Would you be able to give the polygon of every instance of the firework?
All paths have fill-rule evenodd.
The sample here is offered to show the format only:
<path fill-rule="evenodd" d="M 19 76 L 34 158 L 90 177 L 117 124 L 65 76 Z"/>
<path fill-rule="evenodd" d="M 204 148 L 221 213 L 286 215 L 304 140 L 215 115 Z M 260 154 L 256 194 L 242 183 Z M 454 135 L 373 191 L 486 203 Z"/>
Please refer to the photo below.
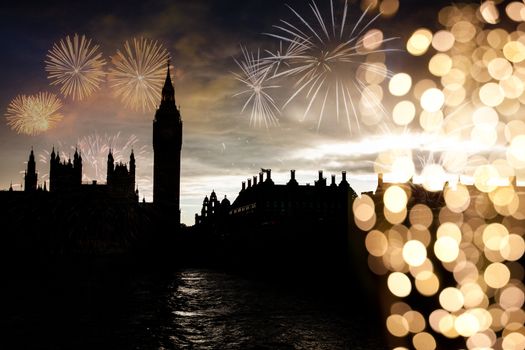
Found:
<path fill-rule="evenodd" d="M 305 52 L 307 47 L 304 42 L 299 39 L 288 43 L 288 45 L 285 50 L 283 46 L 283 41 L 279 41 L 279 49 L 275 52 L 268 50 L 265 52 L 269 55 L 262 61 L 263 65 L 271 65 L 272 72 L 272 78 L 275 78 L 280 71 L 281 65 L 285 65 L 286 67 L 290 67 L 286 59 L 288 57 L 296 57 L 300 56 Z"/>
<path fill-rule="evenodd" d="M 127 138 L 122 138 L 120 132 L 113 135 L 104 134 L 103 137 L 96 133 L 78 139 L 78 148 L 81 153 L 84 164 L 86 164 L 86 176 L 100 181 L 106 179 L 106 173 L 107 157 L 110 149 L 116 162 L 128 162 L 132 149 L 137 160 L 146 157 L 146 146 L 140 144 L 138 137 L 135 135 L 131 135 Z"/>
<path fill-rule="evenodd" d="M 83 35 L 80 38 L 76 33 L 71 39 L 70 35 L 54 44 L 52 49 L 48 51 L 45 70 L 48 72 L 48 79 L 50 79 L 52 85 L 59 85 L 61 93 L 66 97 L 71 96 L 73 100 L 82 100 L 98 90 L 105 75 L 103 68 L 106 63 L 101 54 L 98 45 L 92 45 L 90 40 Z"/>
<path fill-rule="evenodd" d="M 60 111 L 62 104 L 61 100 L 54 94 L 45 92 L 41 92 L 35 95 L 19 95 L 12 100 L 7 108 L 6 117 L 8 125 L 19 134 L 36 135 L 54 127 L 63 117 Z"/>
<path fill-rule="evenodd" d="M 271 33 L 267 35 L 291 44 L 294 52 L 283 55 L 274 55 L 273 59 L 286 62 L 286 68 L 275 75 L 295 79 L 294 92 L 284 104 L 283 108 L 301 94 L 305 96 L 307 104 L 303 117 L 303 121 L 315 105 L 319 110 L 318 127 L 319 129 L 328 105 L 335 106 L 335 113 L 339 121 L 340 110 L 344 112 L 349 130 L 352 130 L 351 117 L 359 129 L 358 110 L 370 109 L 386 115 L 381 102 L 381 97 L 357 74 L 359 69 L 383 76 L 393 75 L 382 65 L 377 65 L 366 60 L 370 54 L 385 52 L 394 50 L 381 48 L 382 44 L 396 38 L 384 38 L 382 32 L 376 29 L 368 30 L 380 15 L 375 16 L 370 21 L 365 21 L 368 10 L 364 11 L 359 19 L 352 26 L 348 18 L 348 4 L 346 0 L 341 18 L 336 19 L 334 4 L 331 0 L 329 20 L 325 20 L 321 11 L 313 0 L 309 5 L 315 19 L 311 21 L 288 5 L 297 23 L 281 20 L 281 24 L 273 26 L 280 32 L 277 34 Z M 361 106 L 354 100 L 359 95 Z"/>
<path fill-rule="evenodd" d="M 169 57 L 168 51 L 159 43 L 149 39 L 141 38 L 139 39 L 135 38 L 130 42 L 126 40 L 123 51 L 119 50 L 112 58 L 113 67 L 111 69 L 109 75 L 110 86 L 114 89 L 115 96 L 121 99 L 125 106 L 135 110 L 150 111 L 154 109 L 161 99 L 160 95 L 166 72 L 166 62 Z"/>
<path fill-rule="evenodd" d="M 55 144 L 55 148 L 59 155 L 64 160 L 70 158 L 72 154 L 76 151 L 80 152 L 83 162 L 84 180 L 96 180 L 102 182 L 106 180 L 107 170 L 107 158 L 110 149 L 116 162 L 128 162 L 132 149 L 137 162 L 145 161 L 149 155 L 146 145 L 141 145 L 139 138 L 133 134 L 126 138 L 122 137 L 120 132 L 117 133 L 112 135 L 104 134 L 103 136 L 96 133 L 85 136 L 78 139 L 76 145 L 69 145 L 59 141 Z M 47 164 L 50 157 L 50 151 L 44 150 L 39 156 L 39 161 L 44 164 Z M 40 176 L 45 179 L 49 175 L 44 173 Z M 141 180 L 138 177 L 137 181 Z"/>
<path fill-rule="evenodd" d="M 272 65 L 267 61 L 261 60 L 259 51 L 256 56 L 245 48 L 241 47 L 243 55 L 243 61 L 235 61 L 243 73 L 241 74 L 234 73 L 235 78 L 246 86 L 247 89 L 236 94 L 233 96 L 247 95 L 248 97 L 242 109 L 243 112 L 251 102 L 252 106 L 250 124 L 252 126 L 263 126 L 267 127 L 279 125 L 278 119 L 279 109 L 273 99 L 266 90 L 278 88 L 276 85 L 268 85 L 267 81 L 272 70 Z"/>

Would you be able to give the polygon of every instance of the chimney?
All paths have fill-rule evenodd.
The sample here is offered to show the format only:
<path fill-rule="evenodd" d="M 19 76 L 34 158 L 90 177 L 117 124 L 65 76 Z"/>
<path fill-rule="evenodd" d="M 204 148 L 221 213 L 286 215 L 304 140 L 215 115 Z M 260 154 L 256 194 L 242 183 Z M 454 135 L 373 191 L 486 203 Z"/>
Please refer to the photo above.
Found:
<path fill-rule="evenodd" d="M 350 186 L 348 182 L 347 181 L 346 175 L 346 171 L 342 171 L 342 179 L 339 185 L 339 186 L 343 188 L 348 188 L 346 189 L 350 188 Z"/>
<path fill-rule="evenodd" d="M 323 178 L 323 171 L 321 170 L 319 170 L 319 177 L 317 181 L 315 181 L 315 185 L 318 187 L 322 187 L 326 186 L 326 180 L 327 179 Z"/>
<path fill-rule="evenodd" d="M 255 187 L 257 184 L 257 176 L 253 176 L 253 186 Z"/>
<path fill-rule="evenodd" d="M 271 169 L 268 169 L 267 172 L 267 181 L 271 180 Z"/>
<path fill-rule="evenodd" d="M 384 174 L 380 173 L 377 175 L 378 181 L 377 189 L 378 187 L 378 189 L 382 187 L 383 185 L 383 175 Z"/>
<path fill-rule="evenodd" d="M 251 179 L 246 180 L 248 181 L 248 188 L 251 188 L 251 183 L 252 185 Z"/>
<path fill-rule="evenodd" d="M 246 184 L 243 180 L 242 185 L 242 190 L 243 192 L 246 188 Z"/>
<path fill-rule="evenodd" d="M 263 183 L 264 179 L 263 181 L 263 172 L 261 172 L 263 171 L 259 172 L 259 183 Z"/>
<path fill-rule="evenodd" d="M 336 177 L 333 173 L 331 176 L 331 186 L 336 186 Z"/>
<path fill-rule="evenodd" d="M 288 185 L 295 186 L 299 185 L 298 184 L 295 178 L 295 170 L 290 170 L 290 177 L 291 177 L 288 183 L 286 184 Z"/>

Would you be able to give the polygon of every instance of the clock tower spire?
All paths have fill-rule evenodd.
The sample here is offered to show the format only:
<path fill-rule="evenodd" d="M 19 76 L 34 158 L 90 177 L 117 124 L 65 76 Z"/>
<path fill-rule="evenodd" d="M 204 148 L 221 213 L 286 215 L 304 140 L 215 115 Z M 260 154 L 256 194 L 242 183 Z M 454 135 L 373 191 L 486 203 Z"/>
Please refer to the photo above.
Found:
<path fill-rule="evenodd" d="M 167 73 L 165 83 L 162 90 L 161 101 L 154 118 L 153 125 L 154 172 L 153 195 L 153 200 L 154 204 L 161 213 L 167 217 L 176 218 L 177 229 L 180 223 L 180 172 L 181 164 L 182 132 L 183 126 L 180 112 L 175 103 L 175 90 L 171 80 L 170 69 L 170 60 L 167 63 Z"/>

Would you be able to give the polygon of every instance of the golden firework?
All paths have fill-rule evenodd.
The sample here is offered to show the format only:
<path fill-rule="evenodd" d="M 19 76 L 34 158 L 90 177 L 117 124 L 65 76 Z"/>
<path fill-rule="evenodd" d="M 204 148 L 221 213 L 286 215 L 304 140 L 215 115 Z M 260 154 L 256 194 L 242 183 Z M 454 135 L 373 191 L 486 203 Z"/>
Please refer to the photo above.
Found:
<path fill-rule="evenodd" d="M 12 100 L 7 108 L 6 117 L 8 125 L 19 134 L 36 135 L 53 128 L 58 122 L 62 120 L 63 116 L 60 112 L 62 105 L 62 101 L 54 94 L 45 92 L 41 92 L 35 95 L 19 95 Z"/>
<path fill-rule="evenodd" d="M 166 62 L 169 57 L 168 51 L 158 42 L 150 39 L 142 38 L 134 38 L 131 42 L 126 40 L 123 50 L 118 50 L 116 54 L 112 58 L 113 67 L 110 69 L 109 78 L 110 85 L 114 91 L 114 95 L 119 98 L 128 107 L 134 110 L 142 110 L 142 112 L 152 111 L 156 106 L 160 100 L 160 95 L 166 72 Z"/>
<path fill-rule="evenodd" d="M 73 100 L 82 100 L 87 97 L 100 88 L 100 85 L 106 75 L 103 69 L 106 63 L 98 49 L 99 45 L 92 45 L 90 40 L 83 35 L 80 38 L 76 33 L 71 39 L 70 35 L 54 44 L 52 49 L 48 51 L 45 70 L 48 72 L 48 79 L 50 79 L 52 85 L 59 85 L 61 93 L 66 97 L 71 96 Z"/>

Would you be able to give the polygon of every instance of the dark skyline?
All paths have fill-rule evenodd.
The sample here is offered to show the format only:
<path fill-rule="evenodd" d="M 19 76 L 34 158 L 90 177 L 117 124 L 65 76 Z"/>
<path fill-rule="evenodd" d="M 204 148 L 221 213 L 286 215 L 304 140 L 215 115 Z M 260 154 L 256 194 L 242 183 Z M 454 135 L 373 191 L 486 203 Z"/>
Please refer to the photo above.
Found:
<path fill-rule="evenodd" d="M 471 0 L 463 2 L 408 0 L 270 0 L 266 1 L 172 0 L 95 2 L 13 3 L 0 8 L 3 79 L 0 88 L 0 106 L 4 119 L 0 126 L 0 213 L 5 287 L 1 287 L 5 348 L 160 348 L 281 349 L 414 348 L 420 350 L 470 348 L 525 349 L 523 328 L 525 227 L 525 0 Z"/>
<path fill-rule="evenodd" d="M 334 133 L 328 129 L 316 130 L 314 117 L 299 123 L 292 109 L 284 110 L 277 129 L 250 128 L 249 113 L 240 113 L 245 100 L 233 96 L 241 88 L 230 73 L 237 70 L 233 57 L 239 58 L 241 44 L 253 49 L 275 47 L 275 41 L 261 33 L 271 32 L 280 19 L 291 17 L 286 4 L 307 12 L 308 1 L 197 1 L 104 2 L 100 1 L 71 3 L 60 1 L 43 3 L 5 4 L 0 9 L 2 15 L 0 44 L 6 53 L 0 57 L 0 64 L 5 69 L 0 87 L 0 107 L 4 114 L 9 102 L 17 95 L 48 91 L 59 94 L 58 87 L 49 85 L 44 68 L 45 55 L 54 43 L 67 35 L 84 34 L 99 45 L 107 62 L 125 40 L 142 36 L 158 40 L 167 48 L 173 59 L 176 96 L 185 126 L 182 160 L 181 201 L 183 222 L 192 223 L 194 213 L 198 211 L 202 195 L 214 189 L 219 194 L 234 198 L 239 190 L 241 181 L 257 173 L 261 167 L 273 169 L 276 182 L 285 183 L 289 169 L 296 168 L 299 182 L 312 182 L 318 169 L 337 174 L 346 169 L 356 188 L 370 188 L 369 179 L 361 182 L 353 175 L 373 173 L 370 155 L 385 146 L 375 142 L 376 149 L 364 150 L 360 143 L 367 135 Z M 135 112 L 126 108 L 110 94 L 108 84 L 103 82 L 101 90 L 80 103 L 64 97 L 63 120 L 56 128 L 37 136 L 18 135 L 3 122 L 0 128 L 2 170 L 0 174 L 0 188 L 7 188 L 11 182 L 20 184 L 31 145 L 35 149 L 38 173 L 45 175 L 49 165 L 42 162 L 53 145 L 60 145 L 66 154 L 72 153 L 72 148 L 80 138 L 96 135 L 118 136 L 121 144 L 134 135 L 137 139 L 132 146 L 144 150 L 143 157 L 137 160 L 137 181 L 142 195 L 152 201 L 152 168 L 151 123 L 154 113 Z M 398 13 L 393 18 L 381 18 L 375 23 L 390 36 L 400 37 L 392 45 L 403 49 L 410 34 L 419 27 L 437 27 L 437 11 L 449 2 L 435 1 L 430 4 L 419 1 L 401 0 Z M 412 70 L 414 61 L 425 67 L 425 61 L 416 59 L 404 52 L 386 55 L 388 67 L 394 72 Z M 353 15 L 360 13 L 359 4 L 351 0 Z M 320 6 L 328 4 L 320 0 Z"/>

